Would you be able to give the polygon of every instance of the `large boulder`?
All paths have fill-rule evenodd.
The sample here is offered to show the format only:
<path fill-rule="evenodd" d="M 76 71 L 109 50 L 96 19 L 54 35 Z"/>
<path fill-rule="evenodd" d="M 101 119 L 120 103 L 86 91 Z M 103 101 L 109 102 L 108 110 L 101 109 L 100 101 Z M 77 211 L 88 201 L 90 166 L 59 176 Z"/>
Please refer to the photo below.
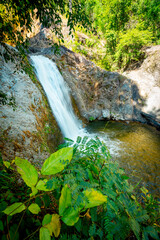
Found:
<path fill-rule="evenodd" d="M 156 45 L 158 46 L 153 46 L 146 49 L 146 58 L 140 67 L 140 68 L 126 72 L 123 74 L 132 80 L 137 89 L 137 91 L 143 100 L 143 103 L 140 109 L 143 117 L 146 118 L 147 121 L 153 125 L 160 126 L 160 45 Z"/>

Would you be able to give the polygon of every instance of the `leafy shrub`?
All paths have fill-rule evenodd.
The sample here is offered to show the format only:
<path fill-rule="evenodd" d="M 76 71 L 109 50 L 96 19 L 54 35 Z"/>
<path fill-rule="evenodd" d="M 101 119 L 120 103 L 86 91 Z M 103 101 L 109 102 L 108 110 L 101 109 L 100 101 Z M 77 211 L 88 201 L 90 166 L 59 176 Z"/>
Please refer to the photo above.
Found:
<path fill-rule="evenodd" d="M 129 30 L 125 33 L 122 32 L 119 37 L 120 38 L 119 42 L 116 47 L 115 60 L 116 63 L 119 68 L 126 68 L 132 63 L 141 60 L 143 57 L 144 59 L 144 53 L 142 49 L 143 46 L 145 46 L 149 45 L 152 41 L 152 34 L 150 31 L 146 30 L 141 31 L 135 28 L 136 29 L 133 29 Z"/>
<path fill-rule="evenodd" d="M 107 30 L 105 36 L 106 42 L 106 52 L 112 55 L 115 53 L 116 45 L 117 47 L 118 37 L 118 33 L 116 31 L 112 30 L 108 31 Z"/>
<path fill-rule="evenodd" d="M 30 190 L 30 196 L 28 193 L 24 201 L 18 201 L 14 199 L 9 207 L 3 207 L 2 213 L 8 215 L 6 224 L 3 228 L 4 240 L 6 232 L 9 239 L 14 239 L 15 235 L 19 239 L 37 239 L 39 231 L 39 240 L 47 240 L 56 238 L 66 240 L 77 239 L 125 239 L 131 235 L 135 235 L 137 239 L 149 239 L 150 236 L 154 239 L 159 239 L 158 233 L 159 217 L 159 209 L 158 202 L 150 196 L 144 187 L 142 190 L 144 200 L 142 205 L 138 202 L 137 198 L 134 194 L 133 187 L 128 183 L 128 179 L 123 170 L 118 167 L 118 164 L 111 159 L 108 149 L 98 138 L 92 139 L 78 137 L 76 143 L 66 138 L 66 142 L 60 146 L 58 151 L 52 154 L 49 158 L 45 160 L 40 172 L 26 160 L 18 158 L 15 159 L 15 164 L 18 172 Z M 32 224 L 33 233 L 26 231 L 28 221 Z M 10 169 L 11 164 L 4 164 Z"/>

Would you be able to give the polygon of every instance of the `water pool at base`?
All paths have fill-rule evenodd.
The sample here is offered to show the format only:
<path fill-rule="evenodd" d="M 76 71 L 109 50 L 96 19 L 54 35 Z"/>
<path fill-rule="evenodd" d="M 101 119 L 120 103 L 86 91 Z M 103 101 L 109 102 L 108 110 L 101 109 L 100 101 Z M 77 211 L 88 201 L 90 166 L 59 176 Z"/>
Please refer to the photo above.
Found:
<path fill-rule="evenodd" d="M 92 122 L 87 126 L 87 130 L 89 133 L 93 133 L 99 137 L 104 139 L 107 144 L 107 146 L 111 152 L 112 158 L 119 162 L 119 166 L 125 169 L 125 171 L 130 178 L 130 181 L 135 185 L 140 181 L 139 187 L 144 186 L 155 196 L 160 197 L 160 132 L 153 127 L 148 125 L 134 122 L 128 124 L 121 122 L 112 122 L 98 121 L 96 122 Z"/>
<path fill-rule="evenodd" d="M 106 122 L 94 122 L 88 125 L 87 129 L 83 129 L 82 124 L 75 115 L 73 111 L 69 94 L 69 89 L 54 62 L 43 56 L 38 55 L 34 56 L 32 54 L 31 59 L 37 76 L 46 94 L 50 106 L 64 137 L 70 138 L 74 140 L 79 136 L 89 135 L 89 137 L 93 137 L 97 136 L 104 140 L 110 151 L 113 158 L 119 162 L 120 166 L 124 168 L 128 174 L 132 182 L 136 184 L 141 180 L 141 185 L 145 185 L 154 194 L 160 196 L 160 158 L 160 133 L 156 129 L 149 126 L 136 123 L 130 123 L 130 124 L 115 122 L 110 122 L 106 124 Z"/>

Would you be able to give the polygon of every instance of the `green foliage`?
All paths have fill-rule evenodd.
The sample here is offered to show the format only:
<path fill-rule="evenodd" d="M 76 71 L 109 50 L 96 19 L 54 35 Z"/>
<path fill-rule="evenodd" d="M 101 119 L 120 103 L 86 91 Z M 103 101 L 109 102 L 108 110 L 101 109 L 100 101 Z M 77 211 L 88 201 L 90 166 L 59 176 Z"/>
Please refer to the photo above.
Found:
<path fill-rule="evenodd" d="M 151 44 L 152 40 L 152 33 L 146 30 L 142 31 L 141 31 L 137 29 L 131 29 L 133 30 L 128 30 L 127 33 L 121 33 L 119 43 L 117 44 L 116 49 L 115 60 L 119 68 L 124 68 L 128 67 L 129 64 L 133 63 L 142 59 L 144 54 L 142 50 L 142 47 Z"/>
<path fill-rule="evenodd" d="M 18 48 L 22 48 L 21 44 L 23 44 L 26 48 L 28 44 L 26 36 L 27 31 L 31 31 L 32 24 L 33 22 L 33 18 L 39 19 L 41 24 L 42 23 L 44 27 L 52 27 L 53 32 L 57 35 L 59 39 L 62 39 L 62 35 L 61 28 L 62 20 L 61 18 L 62 14 L 65 14 L 68 20 L 68 25 L 70 29 L 70 33 L 76 24 L 80 23 L 84 26 L 89 25 L 89 20 L 84 10 L 84 1 L 80 0 L 72 0 L 72 12 L 69 8 L 69 3 L 64 0 L 56 0 L 58 1 L 46 0 L 39 1 L 35 0 L 19 1 L 14 0 L 8 1 L 2 0 L 0 6 L 0 38 L 2 42 L 7 42 L 12 44 L 16 44 Z"/>
<path fill-rule="evenodd" d="M 14 226 L 14 235 L 21 238 L 33 238 L 38 239 L 38 231 L 39 233 L 39 239 L 68 239 L 110 239 L 127 239 L 130 235 L 134 235 L 138 239 L 159 239 L 158 233 L 159 231 L 159 215 L 160 211 L 158 203 L 148 192 L 145 188 L 142 188 L 142 197 L 140 202 L 133 190 L 133 186 L 128 183 L 128 177 L 125 175 L 124 170 L 119 168 L 117 163 L 112 160 L 106 146 L 98 138 L 92 139 L 78 137 L 76 143 L 69 139 L 67 139 L 57 152 L 53 154 L 56 163 L 58 158 L 58 164 L 63 166 L 62 170 L 57 171 L 52 177 L 48 176 L 44 180 L 41 174 L 31 184 L 26 180 L 26 176 L 32 178 L 35 174 L 35 168 L 26 160 L 19 164 L 19 159 L 15 161 L 22 178 L 31 190 L 35 188 L 38 192 L 32 197 L 28 191 L 24 200 L 20 201 L 16 198 L 12 202 L 8 199 L 13 199 L 13 194 L 10 193 L 10 198 L 6 199 L 9 203 L 3 205 L 2 212 L 8 215 L 8 223 L 0 224 L 0 228 L 7 234 L 12 231 Z M 50 167 L 50 161 L 46 160 L 41 170 L 45 167 L 47 170 L 47 163 Z M 69 158 L 68 164 L 64 164 L 67 158 Z M 26 170 L 25 167 L 29 167 L 29 174 Z M 28 222 L 31 225 L 28 231 Z M 39 171 L 36 170 L 36 176 Z M 12 186 L 9 185 L 7 190 Z M 9 238 L 14 240 L 14 237 Z"/>
<path fill-rule="evenodd" d="M 8 207 L 3 211 L 4 213 L 10 216 L 14 215 L 14 214 L 22 212 L 24 209 L 25 211 L 25 205 L 23 203 L 19 202 L 15 203 Z"/>
<path fill-rule="evenodd" d="M 85 208 L 90 208 L 101 205 L 102 204 L 106 202 L 107 202 L 107 197 L 105 196 L 100 192 L 93 189 L 88 189 L 83 192 L 84 196 L 87 198 L 88 203 L 86 205 L 85 203 Z"/>
<path fill-rule="evenodd" d="M 45 191 L 50 191 L 55 189 L 56 187 L 55 183 L 54 186 L 52 183 L 51 187 L 47 187 L 48 180 L 46 179 L 42 179 L 44 180 L 39 180 L 36 186 L 37 191 L 38 190 Z"/>
<path fill-rule="evenodd" d="M 66 208 L 69 208 L 67 207 L 71 206 L 71 192 L 67 185 L 67 184 L 62 188 L 61 195 L 59 201 L 59 215 L 62 216 L 63 216 L 63 214 Z"/>
<path fill-rule="evenodd" d="M 160 6 L 160 2 L 156 0 L 141 0 L 137 2 L 137 14 L 140 22 L 143 22 L 144 28 L 145 29 L 149 28 L 150 27 L 155 38 L 156 38 L 155 40 L 159 38 L 160 34 L 159 28 L 160 22 L 160 10 L 159 12 Z"/>
<path fill-rule="evenodd" d="M 48 229 L 44 227 L 41 227 L 40 230 L 40 235 L 39 239 L 42 240 L 50 240 L 51 238 L 50 233 Z"/>
<path fill-rule="evenodd" d="M 22 159 L 18 157 L 16 157 L 15 160 L 15 165 L 16 163 L 18 173 L 20 173 L 22 178 L 23 178 L 24 182 L 30 187 L 34 187 L 36 184 L 38 180 L 38 173 L 34 166 L 32 165 L 31 164 L 31 163 L 24 159 Z"/>
<path fill-rule="evenodd" d="M 33 203 L 28 207 L 28 209 L 29 211 L 34 214 L 38 214 L 41 210 L 39 206 L 37 205 L 39 204 Z"/>
<path fill-rule="evenodd" d="M 74 51 L 81 53 L 101 67 L 110 70 L 125 69 L 143 60 L 145 56 L 143 49 L 146 46 L 159 43 L 160 33 L 159 29 L 160 23 L 160 1 L 154 0 L 102 0 L 103 1 L 95 0 L 87 0 L 85 8 L 86 13 L 92 22 L 92 34 L 85 32 L 83 28 L 76 28 L 77 32 L 75 34 L 75 41 L 71 44 L 65 43 L 67 47 L 70 47 Z M 84 32 L 86 37 L 82 34 L 82 40 L 80 34 Z"/>
<path fill-rule="evenodd" d="M 50 155 L 51 156 L 47 159 L 45 161 L 42 167 L 41 171 L 42 175 L 48 175 L 55 174 L 63 170 L 67 164 L 71 161 L 73 154 L 73 148 L 68 148 L 70 147 L 61 149 L 54 153 Z"/>
<path fill-rule="evenodd" d="M 95 119 L 92 115 L 90 118 L 89 116 L 89 121 L 94 121 Z"/>
<path fill-rule="evenodd" d="M 14 96 L 8 97 L 7 94 L 2 91 L 0 91 L 0 104 L 3 105 L 7 105 L 12 107 L 15 112 L 16 106 L 15 97 Z"/>

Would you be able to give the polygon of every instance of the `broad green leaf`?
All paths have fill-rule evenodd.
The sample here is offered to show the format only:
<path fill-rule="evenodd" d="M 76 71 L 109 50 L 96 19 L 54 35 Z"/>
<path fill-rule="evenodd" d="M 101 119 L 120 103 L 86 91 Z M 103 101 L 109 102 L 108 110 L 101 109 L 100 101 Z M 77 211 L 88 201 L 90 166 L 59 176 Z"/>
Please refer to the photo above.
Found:
<path fill-rule="evenodd" d="M 40 230 L 40 234 L 39 239 L 42 240 L 51 240 L 51 238 L 50 233 L 48 229 L 44 227 L 41 227 Z"/>
<path fill-rule="evenodd" d="M 43 219 L 42 224 L 43 226 L 49 224 L 51 222 L 52 216 L 53 215 L 47 214 L 46 214 Z"/>
<path fill-rule="evenodd" d="M 47 224 L 45 226 L 49 231 L 51 236 L 54 234 L 55 237 L 58 237 L 60 233 L 61 225 L 60 221 L 59 216 L 58 214 L 53 214 L 51 217 L 51 221 Z M 49 218 L 48 219 L 49 221 Z"/>
<path fill-rule="evenodd" d="M 26 208 L 24 204 L 20 202 L 16 202 L 18 203 L 15 203 L 8 207 L 3 211 L 4 213 L 11 216 L 17 213 L 23 212 L 22 211 Z"/>
<path fill-rule="evenodd" d="M 39 206 L 37 205 L 39 204 L 33 203 L 28 207 L 28 209 L 29 211 L 34 214 L 38 214 L 41 210 Z"/>
<path fill-rule="evenodd" d="M 10 167 L 10 162 L 6 161 L 3 161 L 3 163 L 7 169 L 8 168 Z"/>
<path fill-rule="evenodd" d="M 48 175 L 55 174 L 62 171 L 67 164 L 71 161 L 73 154 L 73 148 L 71 147 L 65 147 L 67 148 L 63 148 L 50 155 L 51 156 L 47 159 L 45 161 L 42 167 L 41 172 L 44 175 Z"/>
<path fill-rule="evenodd" d="M 71 207 L 67 209 L 66 210 L 64 213 L 62 218 L 61 218 L 64 223 L 69 226 L 73 226 L 79 219 L 79 209 L 76 209 L 76 210 L 72 207 Z"/>
<path fill-rule="evenodd" d="M 32 193 L 31 192 L 30 197 L 35 196 L 38 192 L 37 188 L 33 186 L 31 187 Z"/>
<path fill-rule="evenodd" d="M 46 179 L 42 180 L 39 180 L 36 186 L 36 187 L 38 190 L 47 191 L 51 191 L 55 189 L 55 188 L 54 184 L 51 189 L 49 189 L 46 187 L 46 183 L 49 181 Z"/>
<path fill-rule="evenodd" d="M 102 204 L 105 202 L 107 202 L 107 197 L 100 192 L 92 188 L 93 189 L 88 189 L 83 192 L 84 194 L 87 198 L 89 202 L 85 204 L 85 208 L 89 208 L 101 205 Z"/>
<path fill-rule="evenodd" d="M 49 231 L 51 237 L 53 234 L 53 228 L 51 222 L 50 223 L 45 225 L 45 229 L 46 227 Z"/>
<path fill-rule="evenodd" d="M 53 214 L 52 217 L 52 221 L 51 222 L 53 230 L 54 236 L 57 237 L 58 237 L 60 233 L 61 225 L 60 221 L 59 216 L 58 214 Z"/>
<path fill-rule="evenodd" d="M 67 184 L 62 188 L 61 195 L 59 201 L 59 212 L 60 216 L 63 216 L 64 211 L 67 207 L 71 206 L 71 194 L 70 190 L 67 185 Z"/>
<path fill-rule="evenodd" d="M 15 163 L 17 166 L 17 170 L 21 175 L 25 183 L 30 187 L 35 186 L 38 180 L 38 173 L 34 166 L 29 162 L 27 161 L 29 160 L 18 158 L 20 157 L 16 157 L 15 159 Z"/>

